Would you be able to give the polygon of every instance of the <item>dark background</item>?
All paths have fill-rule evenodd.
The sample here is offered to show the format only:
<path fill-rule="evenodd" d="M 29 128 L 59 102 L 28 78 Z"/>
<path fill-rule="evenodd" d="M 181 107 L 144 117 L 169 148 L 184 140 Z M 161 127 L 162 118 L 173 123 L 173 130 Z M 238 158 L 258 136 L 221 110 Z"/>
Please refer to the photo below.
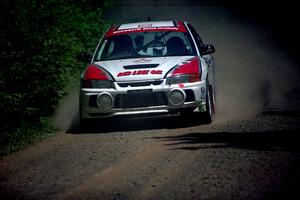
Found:
<path fill-rule="evenodd" d="M 251 21 L 255 24 L 264 28 L 271 32 L 272 37 L 274 43 L 288 52 L 299 65 L 298 47 L 300 42 L 299 37 L 299 17 L 298 6 L 296 2 L 291 0 L 283 1 L 266 1 L 262 0 L 240 1 L 231 0 L 227 1 L 214 1 L 218 4 L 223 4 L 237 14 L 237 17 L 242 17 Z"/>

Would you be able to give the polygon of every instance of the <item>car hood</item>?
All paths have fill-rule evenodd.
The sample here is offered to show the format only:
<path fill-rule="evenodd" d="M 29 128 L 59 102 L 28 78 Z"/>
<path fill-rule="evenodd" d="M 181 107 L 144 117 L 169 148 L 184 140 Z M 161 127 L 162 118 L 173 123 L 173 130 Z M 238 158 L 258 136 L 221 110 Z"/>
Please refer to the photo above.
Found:
<path fill-rule="evenodd" d="M 151 80 L 160 79 L 164 78 L 171 69 L 177 65 L 183 64 L 181 63 L 195 57 L 193 56 L 175 56 L 177 57 L 171 56 L 173 57 L 160 57 L 142 58 L 130 59 L 114 60 L 95 62 L 95 64 L 101 67 L 111 74 L 115 80 L 119 82 L 128 81 L 136 81 Z"/>

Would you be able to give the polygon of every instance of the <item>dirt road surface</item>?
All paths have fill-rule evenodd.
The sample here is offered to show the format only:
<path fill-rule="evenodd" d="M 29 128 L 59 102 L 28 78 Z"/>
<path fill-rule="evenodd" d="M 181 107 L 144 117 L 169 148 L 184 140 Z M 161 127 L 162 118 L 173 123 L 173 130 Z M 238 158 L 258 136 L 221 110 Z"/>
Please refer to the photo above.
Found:
<path fill-rule="evenodd" d="M 194 25 L 206 43 L 212 43 L 217 48 L 215 53 L 217 88 L 217 114 L 212 124 L 204 124 L 197 118 L 181 118 L 177 116 L 141 116 L 117 118 L 109 120 L 95 120 L 85 132 L 78 133 L 76 120 L 78 92 L 75 88 L 59 107 L 54 121 L 62 130 L 54 137 L 43 141 L 25 150 L 5 157 L 0 160 L 0 199 L 290 199 L 294 195 L 294 199 L 299 199 L 300 157 L 299 135 L 300 125 L 300 104 L 299 69 L 289 54 L 278 47 L 270 30 L 246 17 L 237 14 L 225 7 L 199 4 L 195 1 L 157 1 L 137 2 L 136 1 L 119 1 L 105 13 L 105 18 L 117 23 L 143 21 L 149 17 L 154 20 L 182 19 L 188 21 Z"/>

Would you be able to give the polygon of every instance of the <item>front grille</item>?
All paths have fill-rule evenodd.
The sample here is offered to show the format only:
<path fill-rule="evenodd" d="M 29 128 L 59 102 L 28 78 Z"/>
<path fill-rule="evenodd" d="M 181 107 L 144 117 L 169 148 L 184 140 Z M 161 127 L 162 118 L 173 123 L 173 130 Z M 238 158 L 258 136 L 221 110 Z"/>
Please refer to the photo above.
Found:
<path fill-rule="evenodd" d="M 136 108 L 154 106 L 166 105 L 168 104 L 168 100 L 166 94 L 163 92 L 156 92 L 154 93 L 150 92 L 152 93 L 141 93 L 123 94 L 117 95 L 115 101 L 115 108 Z"/>
<path fill-rule="evenodd" d="M 116 83 L 121 87 L 129 87 L 127 86 L 134 87 L 146 86 L 155 85 L 159 85 L 164 81 L 162 80 L 156 80 L 154 81 L 137 82 L 132 82 L 120 83 L 122 82 Z"/>

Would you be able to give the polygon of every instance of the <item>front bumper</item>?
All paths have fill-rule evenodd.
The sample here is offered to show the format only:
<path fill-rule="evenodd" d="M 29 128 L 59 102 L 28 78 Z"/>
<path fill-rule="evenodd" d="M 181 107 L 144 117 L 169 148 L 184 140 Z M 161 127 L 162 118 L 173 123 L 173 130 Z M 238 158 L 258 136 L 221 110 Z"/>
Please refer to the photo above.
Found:
<path fill-rule="evenodd" d="M 163 79 L 160 85 L 136 86 L 141 84 L 135 84 L 134 86 L 126 85 L 125 88 L 123 83 L 115 83 L 115 88 L 108 89 L 88 88 L 80 88 L 80 104 L 81 108 L 80 110 L 82 118 L 101 118 L 122 115 L 154 113 L 170 113 L 178 112 L 185 109 L 195 109 L 195 111 L 205 111 L 206 95 L 206 81 L 204 80 L 199 82 L 179 84 L 167 85 Z M 103 109 L 99 103 L 99 96 L 104 94 L 111 97 L 111 106 Z M 172 101 L 173 97 L 170 95 L 173 90 L 184 95 L 183 101 L 177 104 Z"/>

